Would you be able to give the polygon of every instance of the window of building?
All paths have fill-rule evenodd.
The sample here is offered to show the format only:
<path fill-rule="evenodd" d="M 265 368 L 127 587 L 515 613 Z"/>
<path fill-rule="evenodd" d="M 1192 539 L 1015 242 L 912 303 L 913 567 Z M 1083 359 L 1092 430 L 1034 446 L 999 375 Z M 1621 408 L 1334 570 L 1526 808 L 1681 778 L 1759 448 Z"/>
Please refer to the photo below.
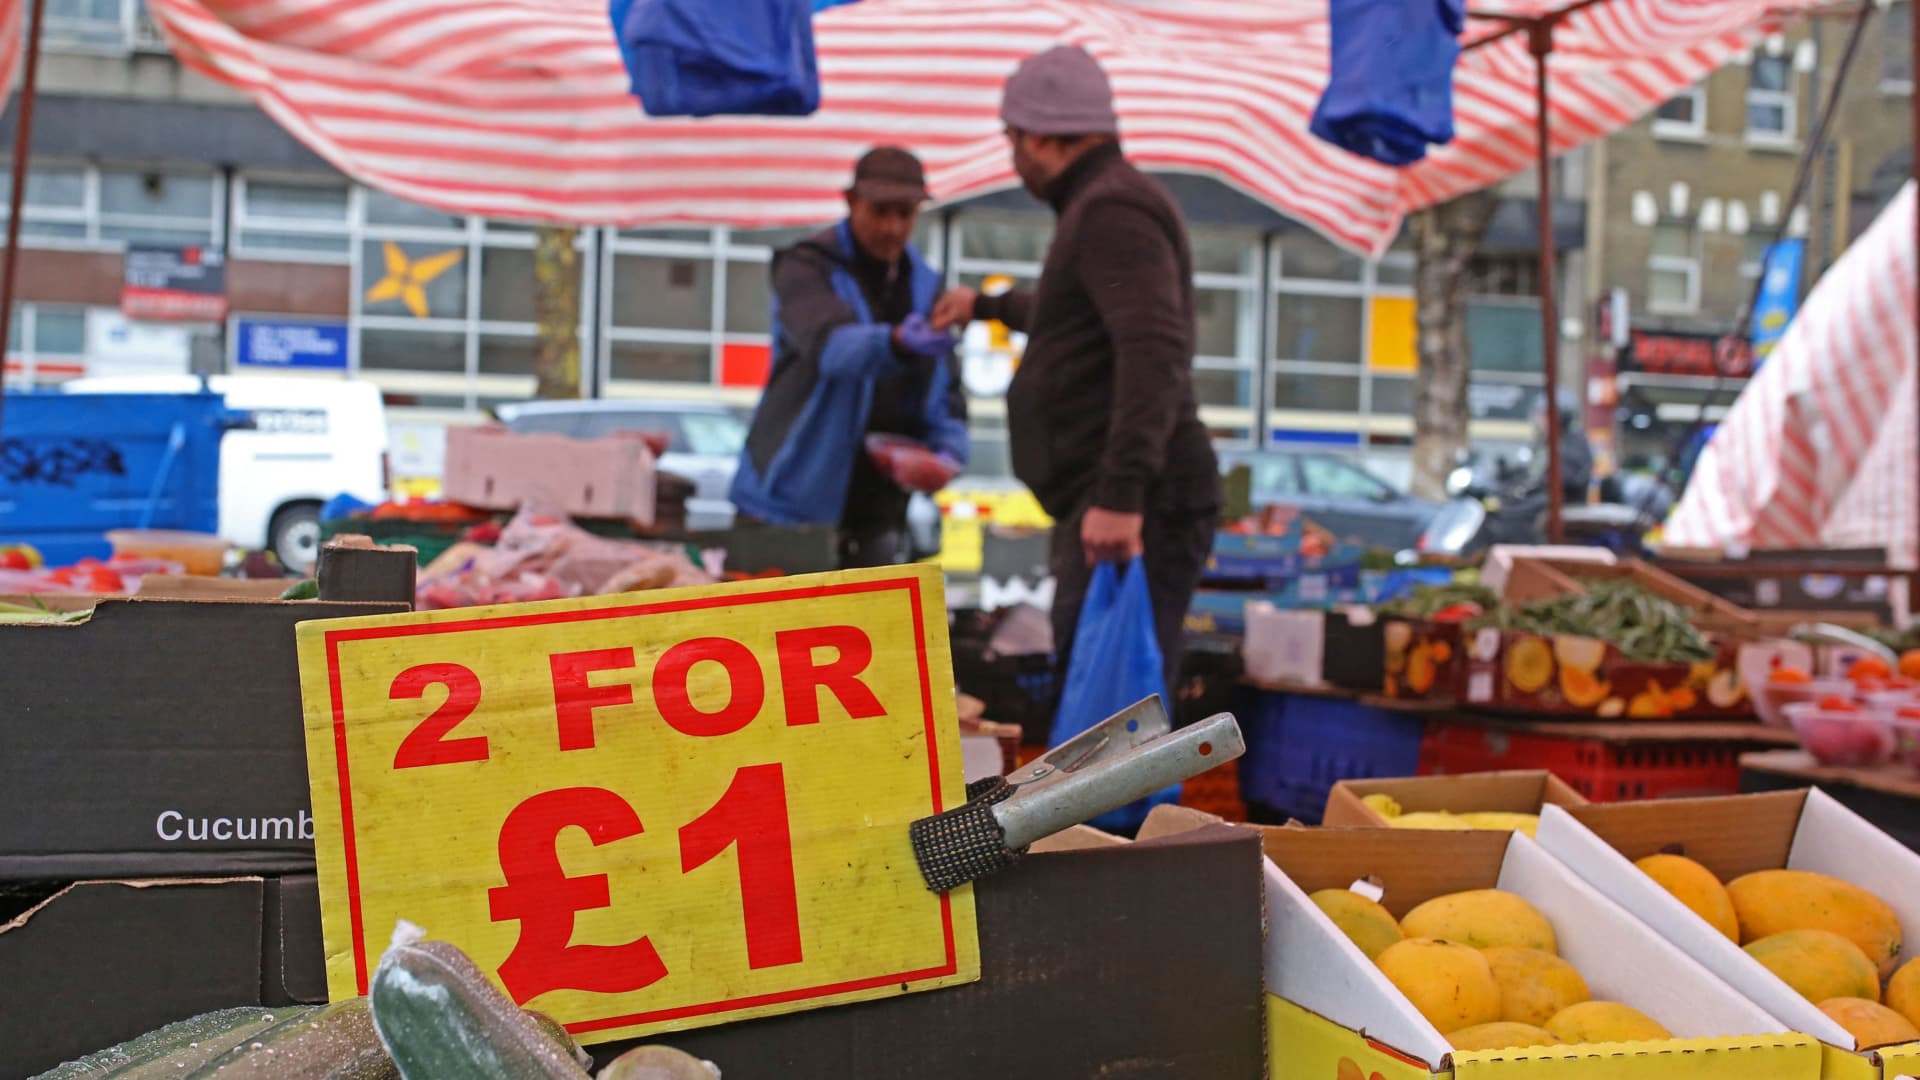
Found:
<path fill-rule="evenodd" d="M 1700 138 L 1706 135 L 1706 85 L 1702 82 L 1681 91 L 1660 106 L 1654 117 L 1653 130 L 1657 137 Z"/>
<path fill-rule="evenodd" d="M 1285 362 L 1306 362 L 1324 364 L 1358 365 L 1362 358 L 1362 315 L 1364 303 L 1358 295 L 1348 296 L 1281 293 L 1275 300 L 1274 346 L 1276 359 Z"/>
<path fill-rule="evenodd" d="M 1277 277 L 1306 281 L 1326 281 L 1359 282 L 1364 268 L 1363 260 L 1315 233 L 1302 229 L 1281 234 L 1275 241 L 1278 250 Z"/>
<path fill-rule="evenodd" d="M 292 180 L 246 177 L 238 181 L 234 204 L 234 246 L 236 255 L 273 259 L 346 259 L 351 249 L 351 189 L 346 183 L 321 180 Z"/>
<path fill-rule="evenodd" d="M 1886 10 L 1880 30 L 1882 45 L 1881 68 L 1881 90 L 1890 94 L 1910 94 L 1913 86 L 1913 58 L 1911 38 L 1912 4 L 1907 2 L 1892 3 Z"/>
<path fill-rule="evenodd" d="M 1761 275 L 1768 250 L 1774 239 L 1774 234 L 1764 230 L 1756 230 L 1742 236 L 1742 254 L 1740 266 L 1740 275 L 1750 282 Z"/>
<path fill-rule="evenodd" d="M 1754 142 L 1790 142 L 1796 135 L 1792 68 L 1790 56 L 1756 55 L 1749 67 L 1749 85 L 1747 95 L 1747 137 Z"/>
<path fill-rule="evenodd" d="M 1649 268 L 1648 305 L 1654 312 L 1691 313 L 1698 309 L 1700 292 L 1700 257 L 1697 234 L 1690 222 L 1667 221 L 1654 226 Z"/>
<path fill-rule="evenodd" d="M 197 174 L 126 168 L 104 168 L 99 173 L 99 240 L 170 245 L 212 244 L 218 240 L 219 179 L 211 173 Z"/>
<path fill-rule="evenodd" d="M 46 23 L 43 40 L 49 46 L 101 50 L 123 51 L 130 48 L 164 48 L 164 43 L 141 0 L 48 0 L 45 7 Z"/>
<path fill-rule="evenodd" d="M 53 239 L 85 242 L 91 233 L 89 212 L 91 183 L 89 171 L 83 167 L 30 164 L 24 197 L 22 235 L 28 239 Z M 0 222 L 10 213 L 11 171 L 0 167 Z"/>
<path fill-rule="evenodd" d="M 1468 291 L 1472 296 L 1494 296 L 1537 297 L 1539 293 L 1539 257 L 1532 253 L 1510 253 L 1490 254 L 1482 253 L 1471 257 L 1468 269 L 1469 282 Z"/>
<path fill-rule="evenodd" d="M 23 384 L 58 382 L 84 374 L 86 351 L 86 312 L 84 308 L 28 302 L 15 304 L 7 338 L 5 374 L 9 380 Z"/>

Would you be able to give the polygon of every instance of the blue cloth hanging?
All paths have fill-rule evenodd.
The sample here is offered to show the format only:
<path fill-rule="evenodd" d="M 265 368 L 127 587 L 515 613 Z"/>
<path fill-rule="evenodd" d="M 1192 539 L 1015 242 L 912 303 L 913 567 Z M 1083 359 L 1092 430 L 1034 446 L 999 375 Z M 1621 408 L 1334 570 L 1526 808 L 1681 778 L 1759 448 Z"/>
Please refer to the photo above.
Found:
<path fill-rule="evenodd" d="M 1354 153 L 1394 166 L 1410 164 L 1424 157 L 1430 144 L 1444 144 L 1453 140 L 1452 72 L 1460 54 L 1459 35 L 1465 28 L 1465 0 L 1330 0 L 1331 42 L 1330 80 L 1309 124 L 1314 135 Z"/>
<path fill-rule="evenodd" d="M 633 91 L 649 116 L 808 115 L 818 108 L 820 94 L 811 19 L 822 0 L 611 0 L 609 14 Z"/>

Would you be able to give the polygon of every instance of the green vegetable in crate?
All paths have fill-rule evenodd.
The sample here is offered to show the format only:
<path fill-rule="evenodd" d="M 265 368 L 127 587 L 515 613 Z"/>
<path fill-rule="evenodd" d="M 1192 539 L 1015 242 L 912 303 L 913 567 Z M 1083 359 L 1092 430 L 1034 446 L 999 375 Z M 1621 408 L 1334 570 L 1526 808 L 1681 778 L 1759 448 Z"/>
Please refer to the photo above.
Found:
<path fill-rule="evenodd" d="M 252 1036 L 286 1020 L 312 1012 L 314 1007 L 296 1006 L 286 1009 L 249 1006 L 213 1011 L 176 1022 L 40 1074 L 32 1080 L 76 1080 L 83 1077 L 114 1077 L 123 1080 L 149 1080 L 156 1077 L 181 1077 Z"/>
<path fill-rule="evenodd" d="M 316 579 L 304 579 L 289 585 L 278 598 L 283 601 L 314 600 L 319 598 L 319 589 Z"/>
<path fill-rule="evenodd" d="M 188 1080 L 399 1080 L 400 1075 L 377 1034 L 367 997 L 355 997 L 294 1016 L 240 1041 L 237 1045 L 186 1076 Z"/>
<path fill-rule="evenodd" d="M 588 1075 L 574 1058 L 572 1051 L 557 1044 L 533 1017 L 511 1002 L 464 953 L 448 943 L 424 940 L 424 931 L 403 921 L 374 974 L 370 994 L 374 1023 L 404 1080 L 587 1080 Z"/>
<path fill-rule="evenodd" d="M 1626 658 L 1641 662 L 1697 663 L 1714 659 L 1714 649 L 1693 625 L 1687 610 L 1628 582 L 1586 581 L 1584 592 L 1567 594 L 1494 613 L 1474 623 L 1475 627 L 1486 625 L 1548 637 L 1567 636 L 1595 638 L 1613 644 Z"/>

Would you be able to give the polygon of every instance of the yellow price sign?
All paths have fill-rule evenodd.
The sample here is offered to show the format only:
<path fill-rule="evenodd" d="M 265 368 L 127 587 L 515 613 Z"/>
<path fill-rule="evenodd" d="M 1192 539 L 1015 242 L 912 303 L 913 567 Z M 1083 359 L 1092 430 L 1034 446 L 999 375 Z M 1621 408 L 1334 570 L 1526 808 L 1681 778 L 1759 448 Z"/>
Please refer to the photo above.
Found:
<path fill-rule="evenodd" d="M 329 988 L 335 998 L 362 994 L 398 919 L 462 947 L 520 1004 L 544 1011 L 590 1042 L 882 997 L 979 979 L 977 930 L 970 886 L 937 897 L 924 886 L 910 845 L 908 824 L 965 800 L 941 579 L 930 567 L 902 567 L 696 589 L 302 624 L 299 642 Z"/>

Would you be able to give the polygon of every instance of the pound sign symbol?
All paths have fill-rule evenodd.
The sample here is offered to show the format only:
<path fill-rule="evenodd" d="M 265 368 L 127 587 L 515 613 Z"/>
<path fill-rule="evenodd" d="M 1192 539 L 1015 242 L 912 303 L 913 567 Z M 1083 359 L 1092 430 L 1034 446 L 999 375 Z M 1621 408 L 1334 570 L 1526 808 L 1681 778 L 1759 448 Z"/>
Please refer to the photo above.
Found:
<path fill-rule="evenodd" d="M 507 884 L 488 890 L 492 922 L 520 921 L 520 937 L 497 973 L 517 1004 L 554 990 L 573 989 L 599 993 L 621 993 L 643 989 L 667 975 L 667 968 L 647 936 L 616 946 L 571 944 L 576 912 L 611 906 L 608 878 L 605 874 L 571 877 L 564 872 L 554 846 L 559 833 L 572 826 L 585 830 L 595 847 L 642 833 L 642 823 L 633 808 L 617 794 L 601 788 L 579 787 L 543 792 L 522 802 L 508 815 L 501 829 L 497 854 Z"/>

